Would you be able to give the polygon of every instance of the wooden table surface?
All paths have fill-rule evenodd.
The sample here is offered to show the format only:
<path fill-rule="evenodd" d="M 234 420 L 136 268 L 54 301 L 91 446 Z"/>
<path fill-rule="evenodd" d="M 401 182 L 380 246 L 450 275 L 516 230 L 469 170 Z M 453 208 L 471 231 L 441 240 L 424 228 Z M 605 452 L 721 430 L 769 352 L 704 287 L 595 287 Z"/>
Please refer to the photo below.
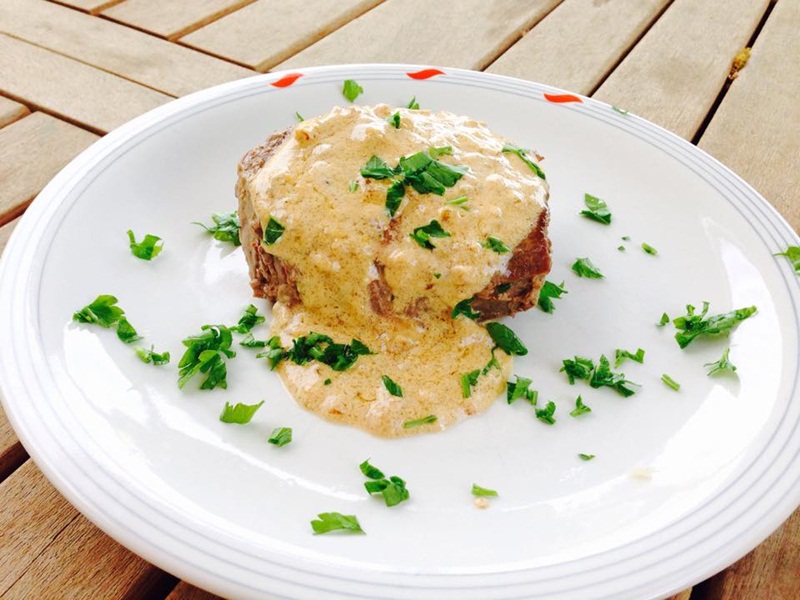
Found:
<path fill-rule="evenodd" d="M 139 114 L 177 97 L 218 83 L 280 69 L 349 62 L 406 62 L 484 70 L 554 85 L 623 107 L 672 131 L 718 158 L 749 182 L 798 230 L 800 215 L 800 0 L 337 0 L 0 0 L 0 250 L 28 204 L 59 169 L 101 136 Z M 0 598 L 131 598 L 206 599 L 215 597 L 171 576 L 128 551 L 91 524 L 60 496 L 29 458 L 0 410 Z M 779 600 L 800 599 L 800 510 L 746 558 L 675 598 Z M 744 48 L 752 48 L 748 61 L 731 66 Z"/>

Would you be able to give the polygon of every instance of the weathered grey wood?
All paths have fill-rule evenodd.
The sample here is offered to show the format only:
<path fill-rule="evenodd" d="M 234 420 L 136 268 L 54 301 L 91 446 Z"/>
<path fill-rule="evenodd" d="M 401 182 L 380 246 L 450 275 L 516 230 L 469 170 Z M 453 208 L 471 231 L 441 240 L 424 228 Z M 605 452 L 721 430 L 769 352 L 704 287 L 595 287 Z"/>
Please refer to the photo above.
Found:
<path fill-rule="evenodd" d="M 610 0 L 603 2 L 592 0 L 565 0 L 530 31 L 487 68 L 487 72 L 517 77 L 546 84 L 587 95 L 591 93 L 616 65 L 671 0 Z"/>
<path fill-rule="evenodd" d="M 113 22 L 42 0 L 1 0 L 0 5 L 0 31 L 99 68 L 119 76 L 174 96 L 179 96 L 224 82 L 253 75 L 250 70 Z"/>
<path fill-rule="evenodd" d="M 723 86 L 735 55 L 748 42 L 768 4 L 768 0 L 728 0 L 724 2 L 698 2 L 694 0 L 675 0 L 647 33 L 595 93 L 593 97 L 629 110 L 662 126 L 690 140 L 699 128 Z"/>
<path fill-rule="evenodd" d="M 274 68 L 279 69 L 339 63 L 393 62 L 430 64 L 482 70 L 519 37 L 558 4 L 561 0 L 531 0 L 524 2 L 513 0 L 469 0 L 432 2 L 428 0 L 389 0 Z"/>
<path fill-rule="evenodd" d="M 749 61 L 732 83 L 725 97 L 699 142 L 699 146 L 720 160 L 739 174 L 759 191 L 777 208 L 796 230 L 800 231 L 800 112 L 800 70 L 797 65 L 800 54 L 800 1 L 782 1 L 777 3 L 753 47 Z"/>

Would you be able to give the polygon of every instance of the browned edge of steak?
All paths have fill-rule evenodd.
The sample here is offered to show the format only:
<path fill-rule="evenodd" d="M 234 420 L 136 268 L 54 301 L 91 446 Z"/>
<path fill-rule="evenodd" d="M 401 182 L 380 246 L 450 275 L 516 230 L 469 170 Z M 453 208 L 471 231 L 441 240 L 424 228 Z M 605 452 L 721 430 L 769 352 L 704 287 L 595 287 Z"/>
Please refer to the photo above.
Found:
<path fill-rule="evenodd" d="M 262 244 L 263 231 L 247 189 L 247 184 L 291 134 L 291 127 L 270 136 L 265 142 L 246 153 L 238 165 L 238 178 L 235 190 L 239 201 L 238 209 L 241 226 L 240 237 L 248 266 L 254 295 L 274 302 L 279 301 L 289 306 L 299 304 L 301 300 L 297 287 L 298 274 L 296 268 L 266 251 Z M 549 211 L 544 208 L 529 235 L 514 248 L 505 273 L 497 273 L 486 287 L 474 296 L 472 307 L 481 314 L 478 320 L 484 321 L 512 315 L 530 308 L 536 304 L 540 290 L 551 268 L 550 243 L 547 234 Z M 386 316 L 393 314 L 393 293 L 383 277 L 383 265 L 375 263 L 380 277 L 370 282 L 368 290 L 372 309 L 378 314 Z M 415 317 L 427 308 L 428 298 L 421 298 L 409 308 L 408 316 Z M 384 240 L 387 244 L 392 239 L 393 219 L 384 234 Z"/>

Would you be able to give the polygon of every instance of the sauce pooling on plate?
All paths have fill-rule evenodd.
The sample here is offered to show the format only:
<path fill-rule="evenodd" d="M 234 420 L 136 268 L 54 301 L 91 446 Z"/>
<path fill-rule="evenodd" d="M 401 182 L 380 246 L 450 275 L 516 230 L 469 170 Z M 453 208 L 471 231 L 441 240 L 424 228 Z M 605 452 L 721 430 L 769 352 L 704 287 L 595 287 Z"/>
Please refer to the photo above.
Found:
<path fill-rule="evenodd" d="M 393 437 L 441 429 L 483 411 L 502 393 L 511 370 L 511 357 L 497 347 L 466 301 L 507 275 L 516 251 L 547 214 L 548 185 L 516 154 L 503 151 L 508 141 L 491 133 L 481 122 L 448 113 L 378 107 L 348 106 L 299 123 L 268 156 L 256 173 L 240 182 L 240 198 L 244 198 L 264 234 L 258 249 L 281 263 L 283 272 L 291 271 L 292 294 L 278 294 L 273 309 L 272 331 L 287 351 L 313 333 L 327 336 L 355 361 L 342 371 L 308 355 L 302 361 L 282 360 L 276 368 L 286 386 L 299 404 L 327 419 L 353 425 L 380 436 Z M 326 349 L 325 341 L 311 353 Z M 464 309 L 453 317 L 456 304 Z"/>

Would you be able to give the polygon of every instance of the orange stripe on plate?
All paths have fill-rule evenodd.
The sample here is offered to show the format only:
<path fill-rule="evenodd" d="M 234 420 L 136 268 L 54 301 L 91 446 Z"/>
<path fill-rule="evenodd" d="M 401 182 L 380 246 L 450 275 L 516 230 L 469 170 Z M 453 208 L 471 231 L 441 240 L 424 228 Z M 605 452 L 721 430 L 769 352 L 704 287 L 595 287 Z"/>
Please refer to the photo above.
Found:
<path fill-rule="evenodd" d="M 296 82 L 304 74 L 300 73 L 291 73 L 270 84 L 275 87 L 284 88 L 289 86 Z"/>
<path fill-rule="evenodd" d="M 582 99 L 576 95 L 568 94 L 559 94 L 557 95 L 544 93 L 544 98 L 549 101 L 555 103 L 564 103 L 575 102 L 582 103 Z"/>
<path fill-rule="evenodd" d="M 416 72 L 410 72 L 406 73 L 408 77 L 413 79 L 420 80 L 427 79 L 439 75 L 446 75 L 442 70 L 436 69 L 431 68 L 429 69 L 424 69 L 420 71 Z"/>

